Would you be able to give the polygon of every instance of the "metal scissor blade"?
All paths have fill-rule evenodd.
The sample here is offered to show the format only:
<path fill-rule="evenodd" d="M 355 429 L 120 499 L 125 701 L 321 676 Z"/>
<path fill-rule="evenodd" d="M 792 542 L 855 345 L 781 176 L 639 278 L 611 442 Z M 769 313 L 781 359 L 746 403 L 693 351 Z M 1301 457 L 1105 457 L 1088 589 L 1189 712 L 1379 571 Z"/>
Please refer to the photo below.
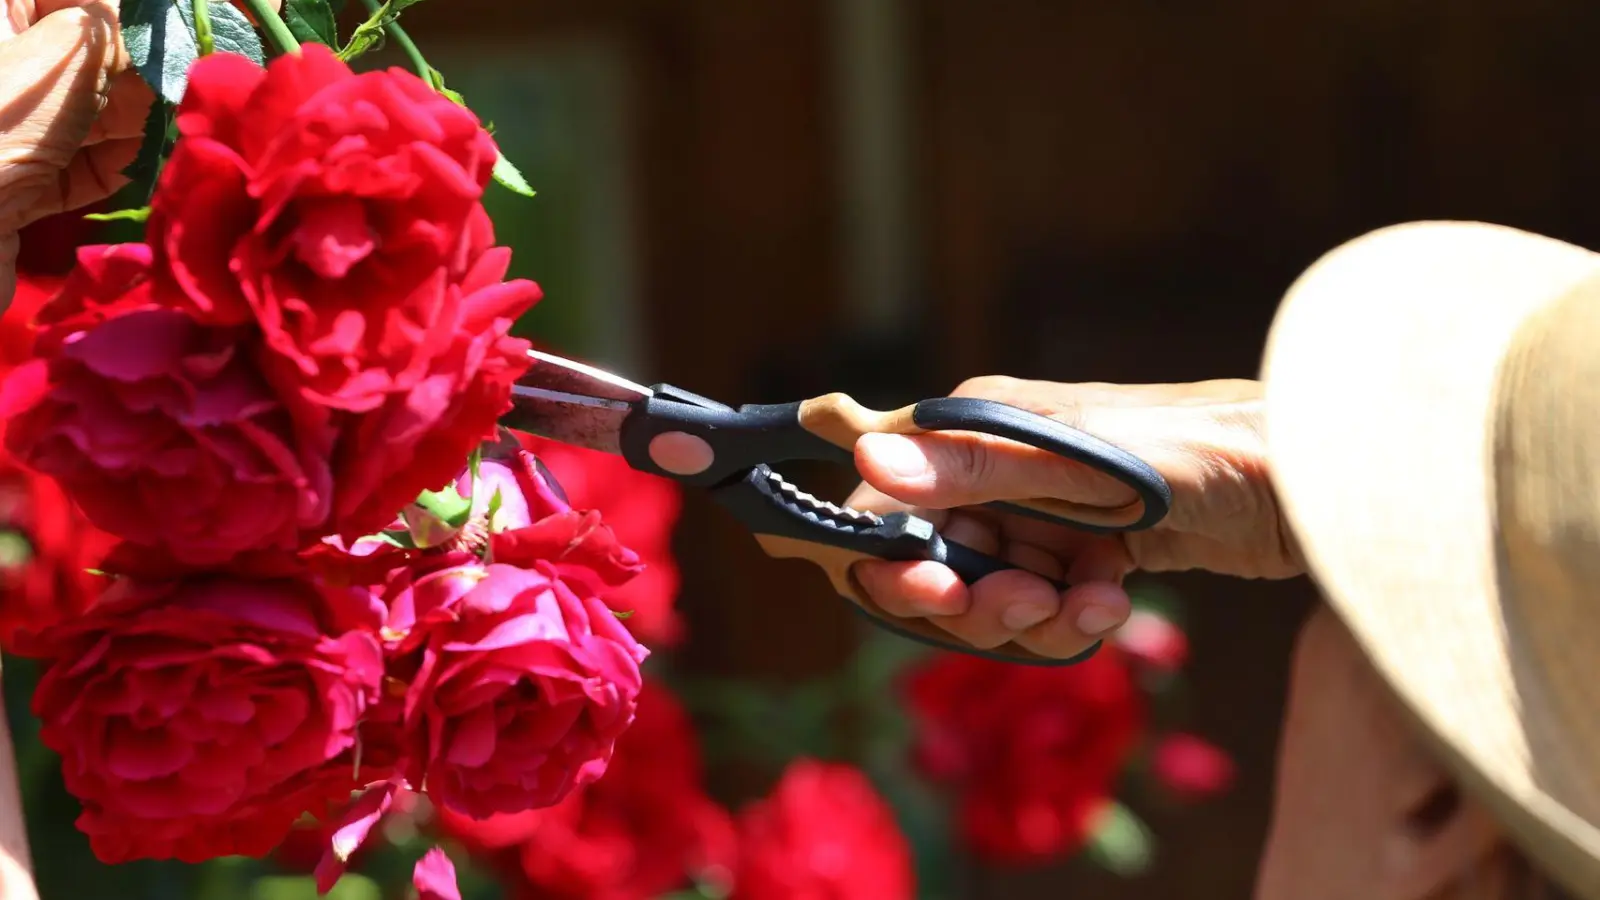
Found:
<path fill-rule="evenodd" d="M 503 425 L 568 444 L 620 455 L 620 427 L 631 411 L 631 405 L 624 401 L 578 395 L 519 384 L 513 387 L 513 408 L 501 421 Z"/>
<path fill-rule="evenodd" d="M 513 389 L 513 410 L 502 420 L 505 425 L 564 443 L 620 455 L 620 427 L 632 410 L 632 404 L 654 395 L 652 390 L 600 369 L 540 351 L 529 350 L 533 365 Z"/>
<path fill-rule="evenodd" d="M 633 402 L 654 395 L 651 389 L 601 369 L 538 350 L 531 350 L 527 352 L 534 364 L 519 383 L 532 387 L 595 398 Z"/>

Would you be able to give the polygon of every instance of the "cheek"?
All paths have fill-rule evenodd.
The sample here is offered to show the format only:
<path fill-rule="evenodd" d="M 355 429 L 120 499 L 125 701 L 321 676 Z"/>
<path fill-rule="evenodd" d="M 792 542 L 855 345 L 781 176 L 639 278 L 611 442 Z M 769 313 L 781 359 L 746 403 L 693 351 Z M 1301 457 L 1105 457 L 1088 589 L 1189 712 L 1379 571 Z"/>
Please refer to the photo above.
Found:
<path fill-rule="evenodd" d="M 1332 614 L 1320 610 L 1305 627 L 1296 650 L 1279 757 L 1273 816 L 1258 882 L 1257 900 L 1341 900 L 1352 897 L 1376 898 L 1379 893 L 1382 854 L 1390 818 L 1382 774 L 1389 761 L 1390 726 L 1372 701 L 1364 660 Z"/>

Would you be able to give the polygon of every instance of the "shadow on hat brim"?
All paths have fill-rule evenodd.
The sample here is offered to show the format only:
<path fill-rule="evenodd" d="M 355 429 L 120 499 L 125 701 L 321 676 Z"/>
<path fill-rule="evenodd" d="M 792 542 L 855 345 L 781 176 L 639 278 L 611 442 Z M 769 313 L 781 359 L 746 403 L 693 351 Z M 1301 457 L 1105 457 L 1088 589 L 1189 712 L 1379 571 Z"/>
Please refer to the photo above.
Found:
<path fill-rule="evenodd" d="M 1269 337 L 1264 366 L 1267 441 L 1277 492 L 1313 577 L 1387 683 L 1438 745 L 1443 759 L 1494 813 L 1525 852 L 1571 892 L 1600 900 L 1600 832 L 1587 799 L 1559 795 L 1539 773 L 1540 757 L 1529 734 L 1550 734 L 1549 722 L 1531 729 L 1507 642 L 1496 551 L 1492 438 L 1497 372 L 1518 328 L 1532 314 L 1600 272 L 1600 256 L 1572 245 L 1503 227 L 1477 223 L 1425 222 L 1386 228 L 1343 245 L 1312 265 L 1287 293 Z M 1600 745 L 1575 753 L 1587 766 L 1600 767 Z M 1600 650 L 1596 647 L 1592 689 L 1600 695 Z"/>

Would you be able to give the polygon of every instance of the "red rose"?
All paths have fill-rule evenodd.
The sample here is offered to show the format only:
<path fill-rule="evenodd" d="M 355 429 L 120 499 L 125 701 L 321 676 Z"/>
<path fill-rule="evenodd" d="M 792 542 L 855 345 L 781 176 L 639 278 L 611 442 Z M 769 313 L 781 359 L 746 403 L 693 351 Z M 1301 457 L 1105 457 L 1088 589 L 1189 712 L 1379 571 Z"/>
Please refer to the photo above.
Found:
<path fill-rule="evenodd" d="M 1232 784 L 1235 776 L 1235 766 L 1228 754 L 1208 741 L 1194 735 L 1178 733 L 1165 736 L 1157 745 L 1152 756 L 1152 772 L 1160 783 L 1180 799 L 1188 801 L 1201 800 L 1226 791 Z"/>
<path fill-rule="evenodd" d="M 306 581 L 196 577 L 169 583 L 118 582 L 88 616 L 46 633 L 53 654 L 34 695 L 33 712 L 42 720 L 41 741 L 61 754 L 66 787 L 84 803 L 78 823 L 100 860 L 115 863 L 141 858 L 174 858 L 191 863 L 234 853 L 261 857 L 279 843 L 302 812 L 321 811 L 327 801 L 348 795 L 351 785 L 350 757 L 360 719 L 376 693 L 383 671 L 377 640 L 344 619 L 343 605 Z"/>
<path fill-rule="evenodd" d="M 92 572 L 115 542 L 113 538 L 89 524 L 54 481 L 20 468 L 0 456 L 0 650 L 30 656 L 31 638 L 44 628 L 82 614 L 107 584 L 106 578 Z"/>
<path fill-rule="evenodd" d="M 575 508 L 596 510 L 624 544 L 637 553 L 645 568 L 627 583 L 609 590 L 605 596 L 608 607 L 628 615 L 624 623 L 637 638 L 653 646 L 672 646 L 683 638 L 683 624 L 675 608 L 681 578 L 671 544 L 681 505 L 681 493 L 675 482 L 635 470 L 619 457 L 519 433 L 518 438 L 552 472 Z"/>
<path fill-rule="evenodd" d="M 40 316 L 50 324 L 38 340 L 42 361 L 19 367 L 7 381 L 8 405 L 24 407 L 7 426 L 6 445 L 21 462 L 57 480 L 98 527 L 142 545 L 157 546 L 184 564 L 220 564 L 247 550 L 294 550 L 304 529 L 319 527 L 328 518 L 330 477 L 326 461 L 296 445 L 288 414 L 247 356 L 243 329 L 203 328 L 180 313 L 148 306 L 147 251 L 141 244 L 86 249 L 62 294 Z"/>
<path fill-rule="evenodd" d="M 640 685 L 639 664 L 647 654 L 599 600 L 574 592 L 550 563 L 541 561 L 531 568 L 473 562 L 425 574 L 410 586 L 406 604 L 416 611 L 415 628 L 405 639 L 422 641 L 421 656 L 405 700 L 404 724 L 413 744 L 407 777 L 437 802 L 477 818 L 553 805 L 576 787 L 603 774 L 617 738 L 631 722 Z"/>
<path fill-rule="evenodd" d="M 19 273 L 15 292 L 11 304 L 0 315 L 0 364 L 8 368 L 24 363 L 31 358 L 36 316 L 45 304 L 61 290 L 66 280 L 62 277 L 32 275 Z"/>
<path fill-rule="evenodd" d="M 439 821 L 442 829 L 463 842 L 501 874 L 511 897 L 544 900 L 655 900 L 698 879 L 725 883 L 734 855 L 732 822 L 728 814 L 704 794 L 698 749 L 688 716 L 666 689 L 647 681 L 640 695 L 636 723 L 617 740 L 616 751 L 604 777 L 575 792 L 555 807 L 477 821 L 442 808 Z"/>
<path fill-rule="evenodd" d="M 910 900 L 915 894 L 913 862 L 909 846 L 891 810 L 860 771 L 848 766 L 803 760 L 790 766 L 770 797 L 744 810 L 739 819 L 740 853 L 732 900 Z"/>
<path fill-rule="evenodd" d="M 1132 680 L 1124 657 L 1109 645 L 1089 660 L 1069 668 L 1027 667 L 956 654 L 936 656 L 910 675 L 908 694 L 917 729 L 913 752 L 920 769 L 933 781 L 954 787 L 958 791 L 963 834 L 980 857 L 1001 862 L 1043 861 L 1076 851 L 1086 839 L 1092 816 L 1110 794 L 1141 734 L 1145 713 L 1143 699 Z"/>
<path fill-rule="evenodd" d="M 420 490 L 445 484 L 478 441 L 493 437 L 495 421 L 508 407 L 510 385 L 526 367 L 526 342 L 508 337 L 511 323 L 540 297 L 536 284 L 505 280 L 510 251 L 494 246 L 492 226 L 480 200 L 496 157 L 496 146 L 473 115 L 409 72 L 393 70 L 355 74 L 326 48 L 312 43 L 261 68 L 240 57 L 218 53 L 195 64 L 177 120 L 181 138 L 163 171 L 148 227 L 164 298 L 208 325 L 256 325 L 268 350 L 259 362 L 308 439 L 334 458 L 339 495 L 334 510 L 336 529 L 349 538 L 382 528 Z"/>

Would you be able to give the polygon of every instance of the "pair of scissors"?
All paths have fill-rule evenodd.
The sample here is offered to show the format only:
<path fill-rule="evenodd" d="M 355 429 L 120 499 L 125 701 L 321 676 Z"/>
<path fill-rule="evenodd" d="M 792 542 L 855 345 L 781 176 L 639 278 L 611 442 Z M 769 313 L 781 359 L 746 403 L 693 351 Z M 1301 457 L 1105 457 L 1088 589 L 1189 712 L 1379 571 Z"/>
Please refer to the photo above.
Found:
<path fill-rule="evenodd" d="M 1171 490 L 1161 475 L 1141 459 L 1109 443 L 1047 417 L 998 402 L 973 398 L 933 398 L 890 412 L 871 411 L 841 392 L 793 403 L 731 407 L 664 383 L 647 387 L 594 367 L 540 351 L 529 351 L 534 363 L 513 390 L 513 408 L 501 424 L 561 442 L 619 455 L 635 469 L 703 489 L 750 530 L 766 553 L 775 558 L 804 558 L 823 568 L 837 592 L 877 625 L 903 637 L 943 649 L 1012 662 L 1040 665 L 1068 665 L 1090 657 L 1100 645 L 1069 659 L 1045 658 L 1013 642 L 989 651 L 968 646 L 926 619 L 898 619 L 879 608 L 850 574 L 855 563 L 868 558 L 897 561 L 933 560 L 947 565 L 967 584 L 1014 565 L 942 537 L 929 520 L 904 512 L 881 515 L 828 503 L 798 489 L 769 466 L 783 461 L 816 460 L 852 465 L 855 441 L 865 433 L 919 434 L 937 431 L 978 432 L 1026 444 L 1075 461 L 1114 478 L 1134 491 L 1136 501 L 1114 510 L 1043 498 L 996 502 L 996 508 L 1098 534 L 1144 530 L 1162 520 L 1171 504 Z M 651 447 L 659 441 L 688 441 L 702 458 L 692 471 L 668 471 L 654 460 Z"/>

